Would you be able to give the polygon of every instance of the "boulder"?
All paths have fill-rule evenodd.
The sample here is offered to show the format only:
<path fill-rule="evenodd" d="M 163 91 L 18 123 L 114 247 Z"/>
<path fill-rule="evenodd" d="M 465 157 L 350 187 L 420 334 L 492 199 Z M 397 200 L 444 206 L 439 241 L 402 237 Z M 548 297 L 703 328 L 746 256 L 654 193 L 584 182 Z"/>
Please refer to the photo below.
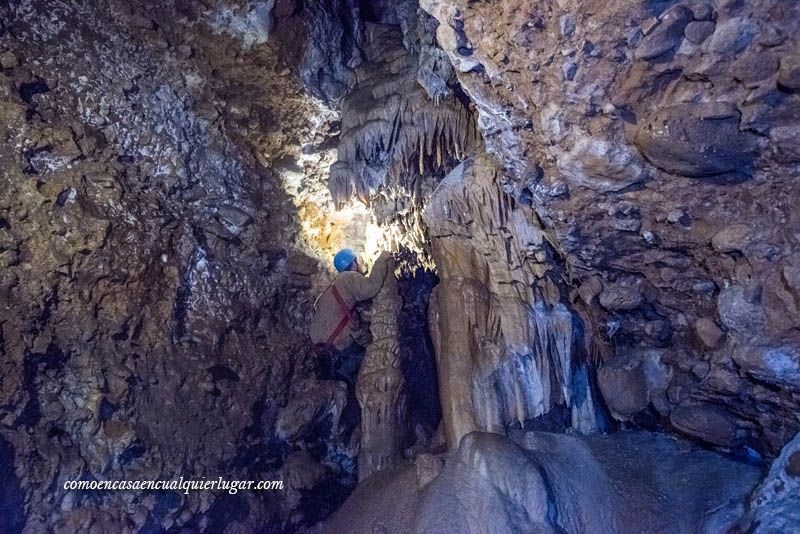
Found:
<path fill-rule="evenodd" d="M 712 21 L 693 21 L 688 24 L 684 30 L 685 37 L 691 42 L 696 44 L 700 44 L 713 34 L 716 24 Z"/>
<path fill-rule="evenodd" d="M 675 428 L 688 435 L 719 446 L 732 446 L 736 441 L 738 436 L 736 423 L 725 411 L 718 406 L 706 403 L 685 403 L 674 408 L 670 414 L 670 421 Z"/>
<path fill-rule="evenodd" d="M 752 83 L 767 79 L 779 70 L 780 63 L 778 56 L 773 53 L 766 51 L 749 51 L 734 62 L 731 70 L 733 75 L 736 79 L 746 83 Z"/>
<path fill-rule="evenodd" d="M 800 58 L 796 53 L 783 57 L 780 63 L 780 69 L 778 79 L 778 83 L 787 89 L 794 90 L 800 89 Z"/>
<path fill-rule="evenodd" d="M 559 171 L 571 183 L 601 192 L 619 191 L 643 180 L 641 160 L 626 145 L 618 145 L 582 134 L 577 134 L 569 151 L 560 152 L 557 163 Z"/>
<path fill-rule="evenodd" d="M 423 487 L 418 486 L 417 467 L 412 461 L 390 473 L 382 471 L 363 481 L 343 505 L 318 531 L 329 533 L 420 532 L 559 532 L 570 533 L 620 531 L 643 532 L 725 532 L 741 515 L 750 492 L 758 482 L 759 470 L 751 465 L 736 462 L 715 453 L 697 449 L 662 436 L 641 432 L 618 432 L 610 435 L 574 436 L 541 432 L 518 433 L 512 440 L 501 435 L 475 432 L 465 436 L 454 454 L 444 458 L 440 473 Z"/>
<path fill-rule="evenodd" d="M 712 237 L 711 241 L 713 248 L 719 252 L 743 252 L 751 239 L 751 229 L 748 225 L 739 223 L 726 226 Z"/>
<path fill-rule="evenodd" d="M 604 400 L 615 418 L 619 420 L 626 420 L 646 408 L 650 401 L 648 395 L 646 378 L 640 361 L 626 361 L 620 358 L 616 358 L 602 367 L 598 373 L 598 383 Z"/>
<path fill-rule="evenodd" d="M 0 66 L 4 69 L 10 69 L 15 67 L 19 64 L 16 56 L 12 51 L 6 51 L 0 54 Z"/>
<path fill-rule="evenodd" d="M 624 355 L 619 355 L 602 366 L 598 372 L 598 383 L 605 402 L 616 420 L 627 420 L 637 413 L 645 409 L 656 395 L 664 392 L 669 380 L 668 369 L 661 364 L 661 352 L 657 350 L 630 352 Z"/>
<path fill-rule="evenodd" d="M 749 46 L 759 31 L 754 21 L 748 18 L 740 17 L 735 17 L 718 24 L 716 30 L 711 38 L 706 44 L 710 52 L 721 54 L 735 54 L 739 53 Z"/>
<path fill-rule="evenodd" d="M 665 12 L 660 18 L 660 22 L 651 33 L 644 38 L 634 53 L 634 57 L 638 59 L 651 60 L 659 57 L 676 48 L 681 42 L 683 38 L 684 29 L 688 23 L 692 20 L 692 12 L 686 7 L 682 5 L 678 5 Z"/>
<path fill-rule="evenodd" d="M 759 346 L 744 346 L 734 352 L 733 357 L 736 364 L 748 374 L 761 381 L 800 393 L 800 344 L 785 344 L 778 346 L 767 347 Z"/>
<path fill-rule="evenodd" d="M 621 284 L 612 284 L 605 287 L 599 296 L 599 303 L 606 309 L 610 311 L 629 311 L 638 308 L 644 301 L 644 297 L 638 288 Z"/>
<path fill-rule="evenodd" d="M 710 177 L 734 171 L 747 172 L 756 152 L 756 136 L 739 131 L 739 113 L 732 104 L 719 102 L 704 103 L 684 103 L 657 110 L 641 124 L 635 134 L 635 144 L 648 160 L 660 169 L 675 174 L 692 177 Z"/>
<path fill-rule="evenodd" d="M 723 289 L 717 297 L 717 308 L 720 319 L 723 325 L 737 334 L 748 335 L 759 333 L 765 325 L 765 315 L 763 307 L 758 303 L 754 302 L 744 287 L 738 285 Z"/>
<path fill-rule="evenodd" d="M 721 342 L 724 338 L 725 334 L 712 319 L 704 317 L 699 319 L 694 323 L 695 332 L 705 347 L 712 349 L 718 348 Z"/>

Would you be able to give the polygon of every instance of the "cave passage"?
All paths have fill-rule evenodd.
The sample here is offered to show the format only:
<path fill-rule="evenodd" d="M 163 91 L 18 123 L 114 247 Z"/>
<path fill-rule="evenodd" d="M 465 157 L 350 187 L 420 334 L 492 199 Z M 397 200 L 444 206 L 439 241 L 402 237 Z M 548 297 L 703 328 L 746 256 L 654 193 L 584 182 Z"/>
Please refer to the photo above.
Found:
<path fill-rule="evenodd" d="M 800 91 L 800 3 L 777 0 L 652 0 L 525 2 L 521 0 L 148 0 L 140 2 L 13 0 L 0 3 L 0 481 L 0 533 L 220 533 L 529 532 L 795 532 L 800 530 Z M 325 321 L 348 327 L 343 341 L 315 331 Z M 350 248 L 360 261 L 335 267 L 334 256 Z M 347 295 L 340 305 L 331 288 Z"/>

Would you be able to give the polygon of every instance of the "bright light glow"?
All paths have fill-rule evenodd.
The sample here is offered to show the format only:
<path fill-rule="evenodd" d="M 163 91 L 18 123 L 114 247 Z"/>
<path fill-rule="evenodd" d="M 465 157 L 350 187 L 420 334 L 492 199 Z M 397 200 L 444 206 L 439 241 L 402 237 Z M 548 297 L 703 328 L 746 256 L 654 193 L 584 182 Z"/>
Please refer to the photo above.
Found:
<path fill-rule="evenodd" d="M 364 246 L 363 258 L 366 266 L 372 267 L 371 266 L 385 245 L 385 240 L 384 229 L 370 220 L 366 227 Z"/>

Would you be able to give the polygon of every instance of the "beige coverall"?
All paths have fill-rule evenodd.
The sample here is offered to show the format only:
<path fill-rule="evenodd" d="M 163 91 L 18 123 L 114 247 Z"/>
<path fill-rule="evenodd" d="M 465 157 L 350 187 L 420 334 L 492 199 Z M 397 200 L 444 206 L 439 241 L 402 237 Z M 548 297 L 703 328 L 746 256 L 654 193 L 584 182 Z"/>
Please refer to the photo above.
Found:
<path fill-rule="evenodd" d="M 339 274 L 332 285 L 336 287 L 348 309 L 353 310 L 354 306 L 359 302 L 371 299 L 380 291 L 388 271 L 388 264 L 391 256 L 383 253 L 377 260 L 368 276 L 355 271 L 346 271 Z M 334 295 L 331 286 L 318 299 L 314 315 L 310 327 L 310 336 L 313 344 L 325 344 L 343 319 L 344 314 Z M 346 349 L 355 341 L 358 325 L 350 321 L 343 329 L 333 342 L 333 347 L 340 351 Z"/>

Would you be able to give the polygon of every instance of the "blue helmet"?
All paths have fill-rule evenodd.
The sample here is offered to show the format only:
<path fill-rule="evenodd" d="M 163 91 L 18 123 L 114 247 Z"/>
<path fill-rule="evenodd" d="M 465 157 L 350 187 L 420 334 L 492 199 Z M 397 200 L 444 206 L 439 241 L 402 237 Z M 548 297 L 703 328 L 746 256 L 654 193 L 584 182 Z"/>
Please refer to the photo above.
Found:
<path fill-rule="evenodd" d="M 346 271 L 353 263 L 357 257 L 355 253 L 350 249 L 342 249 L 335 255 L 334 260 L 334 265 L 337 271 L 340 272 Z"/>

